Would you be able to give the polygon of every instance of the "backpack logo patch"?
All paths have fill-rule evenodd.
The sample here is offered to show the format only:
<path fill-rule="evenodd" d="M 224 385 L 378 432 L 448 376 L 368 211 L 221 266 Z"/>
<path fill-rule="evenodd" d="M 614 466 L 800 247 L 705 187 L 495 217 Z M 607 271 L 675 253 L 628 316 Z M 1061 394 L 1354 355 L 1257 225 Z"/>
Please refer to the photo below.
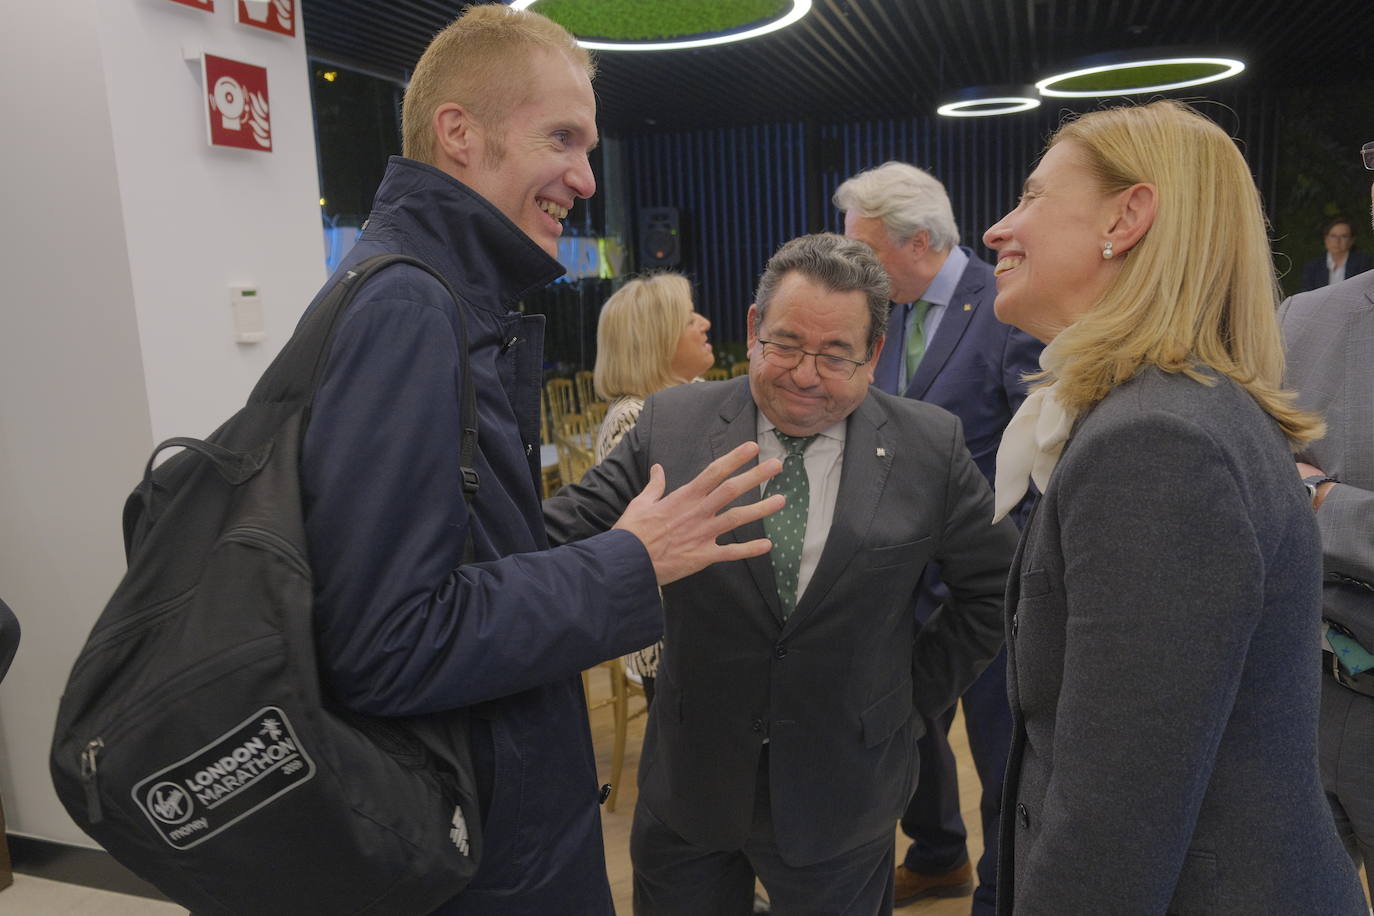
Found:
<path fill-rule="evenodd" d="M 260 710 L 235 727 L 188 756 L 144 778 L 132 788 L 132 798 L 162 838 L 175 849 L 189 849 L 210 838 L 314 777 L 315 765 L 303 749 L 283 710 L 271 705 Z"/>

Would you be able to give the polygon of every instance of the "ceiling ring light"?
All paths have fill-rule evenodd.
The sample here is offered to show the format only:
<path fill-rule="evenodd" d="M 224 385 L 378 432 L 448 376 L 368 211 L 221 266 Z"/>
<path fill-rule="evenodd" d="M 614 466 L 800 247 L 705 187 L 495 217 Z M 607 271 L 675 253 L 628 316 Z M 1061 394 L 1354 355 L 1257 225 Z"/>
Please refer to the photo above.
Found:
<path fill-rule="evenodd" d="M 1004 115 L 1032 110 L 1041 106 L 1041 101 L 1029 86 L 991 86 L 971 87 L 956 91 L 952 100 L 940 105 L 935 112 L 940 116 L 965 118 Z"/>
<path fill-rule="evenodd" d="M 758 37 L 786 28 L 806 16 L 813 4 L 813 0 L 791 0 L 792 8 L 783 15 L 756 26 L 739 31 L 702 37 L 671 41 L 637 42 L 617 42 L 577 39 L 577 44 L 585 49 L 601 51 L 668 51 L 704 47 L 741 41 Z M 510 7 L 518 10 L 532 7 L 539 0 L 512 0 Z"/>
<path fill-rule="evenodd" d="M 1096 56 L 1088 66 L 1040 79 L 1034 86 L 1043 96 L 1070 98 L 1095 98 L 1168 91 L 1200 85 L 1236 76 L 1246 68 L 1244 62 L 1233 57 L 1180 55 L 1133 59 L 1120 54 Z M 1122 82 L 1120 76 L 1096 87 L 1080 88 L 1061 88 L 1064 84 L 1103 74 L 1125 74 L 1135 70 L 1142 71 L 1141 76 L 1150 81 L 1137 83 Z M 1177 78 L 1161 79 L 1160 69 L 1176 78 L 1183 68 L 1195 68 L 1198 72 L 1194 75 Z"/>

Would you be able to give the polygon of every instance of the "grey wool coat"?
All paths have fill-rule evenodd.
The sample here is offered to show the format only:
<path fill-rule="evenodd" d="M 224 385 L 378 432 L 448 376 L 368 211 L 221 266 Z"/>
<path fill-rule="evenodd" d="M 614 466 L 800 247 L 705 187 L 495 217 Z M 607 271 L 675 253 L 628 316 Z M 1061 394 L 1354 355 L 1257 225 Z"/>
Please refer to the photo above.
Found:
<path fill-rule="evenodd" d="M 999 913 L 1027 916 L 1314 914 L 1353 916 L 1367 913 L 1353 867 L 1337 837 L 1317 773 L 1321 548 L 1313 515 L 1281 430 L 1243 389 L 1225 378 L 1209 384 L 1148 368 L 1113 391 L 1079 421 L 1019 545 L 1008 587 L 1009 686 L 1014 732 L 1000 837 Z"/>

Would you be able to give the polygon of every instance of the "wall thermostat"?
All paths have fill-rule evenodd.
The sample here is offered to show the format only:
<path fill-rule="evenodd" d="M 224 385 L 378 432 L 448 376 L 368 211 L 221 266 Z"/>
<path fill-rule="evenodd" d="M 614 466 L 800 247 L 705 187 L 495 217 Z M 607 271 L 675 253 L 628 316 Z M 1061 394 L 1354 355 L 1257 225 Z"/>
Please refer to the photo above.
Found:
<path fill-rule="evenodd" d="M 235 342 L 246 344 L 258 343 L 266 338 L 262 301 L 257 287 L 245 285 L 231 285 L 230 290 L 230 302 L 233 318 Z"/>

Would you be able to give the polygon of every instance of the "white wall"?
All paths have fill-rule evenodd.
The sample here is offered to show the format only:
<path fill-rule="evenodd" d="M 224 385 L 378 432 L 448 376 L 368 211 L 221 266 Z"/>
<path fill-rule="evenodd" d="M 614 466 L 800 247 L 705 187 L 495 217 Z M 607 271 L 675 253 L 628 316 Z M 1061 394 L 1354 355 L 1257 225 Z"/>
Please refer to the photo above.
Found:
<path fill-rule="evenodd" d="M 98 4 L 108 102 L 154 438 L 205 434 L 241 404 L 248 390 L 289 335 L 303 309 L 324 280 L 324 251 L 308 72 L 299 17 L 294 39 L 235 24 L 232 0 L 218 0 L 212 15 L 165 0 L 109 0 Z M 200 62 L 183 60 L 182 51 L 198 56 L 202 51 L 267 68 L 273 147 L 270 153 L 207 146 Z M 265 307 L 268 339 L 260 345 L 235 344 L 227 289 L 232 282 L 256 284 Z"/>
<path fill-rule="evenodd" d="M 0 304 L 0 595 L 20 617 L 24 640 L 0 694 L 0 785 L 10 832 L 93 846 L 67 817 L 51 789 L 46 762 L 56 704 L 75 655 L 124 569 L 119 514 L 154 442 L 172 435 L 204 435 L 241 404 L 262 369 L 283 343 L 324 276 L 308 71 L 299 19 L 295 39 L 235 25 L 231 0 L 218 0 L 213 15 L 163 0 L 7 0 L 7 32 L 0 60 L 6 142 L 0 146 L 0 268 L 5 282 Z M 183 60 L 182 49 L 216 54 L 268 67 L 274 150 L 269 153 L 207 147 L 199 66 Z M 227 286 L 256 283 L 267 307 L 265 343 L 249 346 L 233 343 Z"/>

